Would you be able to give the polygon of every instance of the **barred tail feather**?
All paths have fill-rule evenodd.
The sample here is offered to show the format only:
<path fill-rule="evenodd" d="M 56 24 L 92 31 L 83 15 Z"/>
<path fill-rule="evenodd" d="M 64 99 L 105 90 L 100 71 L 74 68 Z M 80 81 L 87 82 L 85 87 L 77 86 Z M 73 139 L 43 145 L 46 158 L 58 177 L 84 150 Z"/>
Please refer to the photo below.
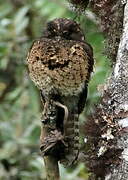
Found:
<path fill-rule="evenodd" d="M 61 160 L 61 163 L 65 166 L 69 166 L 76 163 L 78 157 L 79 151 L 79 127 L 78 114 L 71 114 L 69 111 L 69 115 L 68 120 L 66 126 L 65 138 L 67 138 L 68 142 L 68 146 L 66 150 L 65 148 L 65 155 L 64 159 Z"/>

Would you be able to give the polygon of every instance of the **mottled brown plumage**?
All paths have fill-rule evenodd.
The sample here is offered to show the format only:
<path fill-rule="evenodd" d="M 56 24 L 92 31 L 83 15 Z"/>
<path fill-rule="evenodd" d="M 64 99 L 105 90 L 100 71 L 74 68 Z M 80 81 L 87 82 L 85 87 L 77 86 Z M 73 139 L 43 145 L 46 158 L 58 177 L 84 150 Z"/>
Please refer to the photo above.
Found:
<path fill-rule="evenodd" d="M 87 93 L 87 86 L 93 66 L 93 55 L 91 46 L 85 42 L 83 34 L 78 24 L 74 21 L 67 19 L 60 18 L 52 21 L 48 23 L 45 31 L 44 32 L 43 37 L 35 41 L 32 46 L 30 50 L 27 58 L 30 77 L 37 87 L 42 91 L 43 97 L 45 101 L 50 101 L 48 100 L 58 101 L 62 104 L 68 108 L 69 113 L 67 122 L 59 122 L 64 124 L 65 135 L 68 139 L 69 145 L 68 149 L 65 150 L 65 163 L 72 164 L 78 156 L 78 143 L 79 139 L 78 122 L 78 116 L 82 111 L 84 107 L 86 99 Z M 60 112 L 59 118 L 63 118 Z"/>
<path fill-rule="evenodd" d="M 71 40 L 66 41 L 64 40 L 52 40 L 51 42 L 51 39 L 44 38 L 34 43 L 28 60 L 29 66 L 30 75 L 32 79 L 38 87 L 40 89 L 46 92 L 44 93 L 49 97 L 50 94 L 55 93 L 64 96 L 72 95 L 76 95 L 80 92 L 81 92 L 85 83 L 89 78 L 89 73 L 88 71 L 89 67 L 88 56 L 84 49 L 82 45 L 82 43 Z"/>

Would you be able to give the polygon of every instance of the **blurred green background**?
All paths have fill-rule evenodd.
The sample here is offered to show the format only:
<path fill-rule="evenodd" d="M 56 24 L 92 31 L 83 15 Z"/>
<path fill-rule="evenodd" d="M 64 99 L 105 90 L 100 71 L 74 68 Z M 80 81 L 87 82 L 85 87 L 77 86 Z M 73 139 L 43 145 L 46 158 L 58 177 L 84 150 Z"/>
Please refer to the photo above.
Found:
<path fill-rule="evenodd" d="M 45 179 L 45 171 L 43 161 L 40 155 L 39 148 L 40 124 L 40 116 L 41 112 L 39 96 L 39 92 L 30 80 L 28 74 L 26 64 L 26 57 L 33 40 L 41 36 L 41 34 L 47 21 L 51 20 L 57 17 L 67 17 L 73 19 L 76 15 L 71 9 L 66 1 L 62 0 L 4 0 L 6 1 L 0 0 L 0 180 L 34 180 Z M 92 79 L 89 86 L 87 105 L 84 112 L 80 117 L 80 122 L 83 123 L 88 115 L 93 111 L 94 103 L 97 103 L 99 99 L 99 93 L 97 89 L 98 84 L 103 84 L 110 71 L 110 64 L 108 59 L 103 55 L 104 39 L 96 20 L 91 11 L 87 9 L 87 14 L 81 16 L 77 19 L 84 31 L 88 41 L 93 46 L 95 61 L 94 73 L 92 75 Z M 82 180 L 87 179 L 87 175 L 84 164 L 79 164 L 71 169 L 66 169 L 60 166 L 62 180 Z"/>

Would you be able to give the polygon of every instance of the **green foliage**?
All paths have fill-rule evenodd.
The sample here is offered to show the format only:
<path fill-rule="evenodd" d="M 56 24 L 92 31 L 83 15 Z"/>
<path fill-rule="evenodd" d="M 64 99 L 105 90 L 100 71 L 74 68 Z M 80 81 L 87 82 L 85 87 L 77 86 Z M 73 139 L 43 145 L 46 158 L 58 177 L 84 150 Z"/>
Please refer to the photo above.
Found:
<path fill-rule="evenodd" d="M 17 180 L 18 179 L 24 180 L 35 179 L 45 179 L 45 171 L 42 159 L 39 154 L 40 119 L 41 107 L 39 97 L 39 93 L 29 78 L 26 65 L 26 58 L 29 47 L 34 39 L 40 36 L 46 22 L 47 21 L 57 17 L 65 17 L 74 18 L 75 14 L 68 9 L 65 1 L 55 0 L 51 1 L 45 0 L 32 1 L 32 0 L 8 0 L 4 1 L 1 1 L 0 10 L 0 180 L 9 179 Z M 94 49 L 94 54 L 96 61 L 93 76 L 89 88 L 89 93 L 86 110 L 86 114 L 89 114 L 93 108 L 93 104 L 97 102 L 99 98 L 99 94 L 96 88 L 98 84 L 102 84 L 105 78 L 110 70 L 108 61 L 103 54 L 103 35 L 98 31 L 98 27 L 84 16 L 81 16 L 81 26 L 85 31 L 87 40 L 91 43 Z M 87 176 L 83 165 L 80 165 L 70 171 L 61 167 L 62 179 L 73 180 L 80 178 L 84 180 Z M 85 114 L 83 114 L 82 119 L 85 119 Z"/>

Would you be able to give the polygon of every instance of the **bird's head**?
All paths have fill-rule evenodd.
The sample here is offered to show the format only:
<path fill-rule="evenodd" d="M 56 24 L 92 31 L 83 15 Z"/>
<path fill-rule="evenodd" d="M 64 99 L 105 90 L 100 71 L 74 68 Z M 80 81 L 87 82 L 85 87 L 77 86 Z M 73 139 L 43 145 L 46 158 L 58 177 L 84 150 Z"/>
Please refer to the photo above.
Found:
<path fill-rule="evenodd" d="M 52 21 L 48 22 L 45 30 L 43 34 L 43 37 L 54 39 L 54 38 L 59 40 L 60 39 L 73 40 L 84 41 L 84 35 L 81 29 L 80 28 L 79 24 L 78 24 L 74 21 L 70 19 L 64 18 L 57 18 L 59 19 L 55 19 Z"/>

